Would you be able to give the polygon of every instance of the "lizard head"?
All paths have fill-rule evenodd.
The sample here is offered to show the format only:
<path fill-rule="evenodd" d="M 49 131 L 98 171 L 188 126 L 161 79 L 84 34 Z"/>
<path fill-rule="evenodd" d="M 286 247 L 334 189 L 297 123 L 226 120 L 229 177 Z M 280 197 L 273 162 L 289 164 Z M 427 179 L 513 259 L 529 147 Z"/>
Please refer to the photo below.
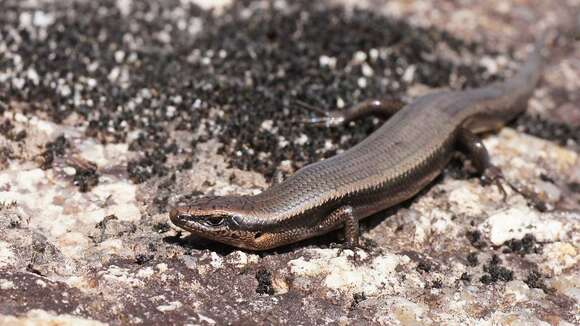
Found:
<path fill-rule="evenodd" d="M 253 250 L 263 250 L 272 248 L 275 242 L 271 238 L 277 236 L 276 234 L 262 232 L 244 227 L 244 221 L 251 217 L 244 208 L 247 204 L 246 197 L 224 196 L 222 197 L 205 197 L 195 200 L 187 206 L 173 208 L 169 214 L 171 222 L 177 226 L 197 236 L 205 238 L 241 248 Z"/>

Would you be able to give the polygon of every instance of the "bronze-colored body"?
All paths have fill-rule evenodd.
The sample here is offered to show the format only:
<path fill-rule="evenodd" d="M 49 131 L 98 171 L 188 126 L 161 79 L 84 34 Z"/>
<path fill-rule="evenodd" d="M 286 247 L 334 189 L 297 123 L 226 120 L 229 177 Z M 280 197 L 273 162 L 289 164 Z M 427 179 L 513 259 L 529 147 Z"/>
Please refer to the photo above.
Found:
<path fill-rule="evenodd" d="M 284 181 L 254 196 L 200 198 L 186 207 L 174 208 L 170 214 L 172 223 L 195 234 L 239 247 L 255 250 L 263 250 L 298 241 L 344 227 L 350 246 L 358 243 L 358 220 L 397 204 L 412 197 L 439 175 L 458 146 L 469 153 L 480 172 L 484 173 L 491 167 L 485 148 L 472 134 L 496 129 L 525 110 L 527 103 L 540 78 L 542 62 L 539 45 L 518 73 L 507 81 L 472 90 L 440 92 L 421 97 L 399 110 L 394 102 L 368 101 L 345 112 L 343 116 L 328 117 L 327 122 L 344 122 L 366 114 L 387 113 L 393 116 L 363 141 L 345 152 L 328 159 L 305 167 Z"/>

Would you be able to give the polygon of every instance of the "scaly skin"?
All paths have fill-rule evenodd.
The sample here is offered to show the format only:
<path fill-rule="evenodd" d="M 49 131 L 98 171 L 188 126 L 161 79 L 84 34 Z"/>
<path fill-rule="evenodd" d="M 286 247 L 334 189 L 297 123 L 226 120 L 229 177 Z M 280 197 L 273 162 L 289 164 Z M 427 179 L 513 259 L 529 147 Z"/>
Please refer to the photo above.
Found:
<path fill-rule="evenodd" d="M 497 129 L 526 109 L 527 102 L 540 79 L 542 67 L 542 40 L 517 74 L 506 81 L 471 90 L 438 92 L 421 97 L 399 110 L 377 130 L 356 146 L 329 159 L 304 167 L 286 180 L 254 196 L 207 197 L 196 200 L 186 207 L 174 208 L 170 213 L 170 219 L 176 225 L 194 234 L 238 247 L 254 250 L 264 250 L 295 242 L 344 227 L 348 245 L 358 245 L 358 220 L 409 199 L 435 179 L 461 144 L 475 160 L 481 173 L 485 173 L 491 166 L 485 149 L 472 134 Z M 357 116 L 372 113 L 397 111 L 396 104 L 368 100 L 366 104 L 345 112 L 345 116 Z M 345 121 L 334 116 L 329 121 Z"/>

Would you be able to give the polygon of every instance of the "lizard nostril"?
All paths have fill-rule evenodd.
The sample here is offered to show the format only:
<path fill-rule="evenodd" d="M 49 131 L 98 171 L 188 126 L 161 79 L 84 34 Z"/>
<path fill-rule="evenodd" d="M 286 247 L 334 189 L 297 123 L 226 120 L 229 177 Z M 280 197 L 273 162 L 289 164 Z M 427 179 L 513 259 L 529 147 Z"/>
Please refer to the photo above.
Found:
<path fill-rule="evenodd" d="M 183 220 L 191 219 L 191 215 L 187 213 L 184 213 L 182 209 L 181 211 L 179 208 L 173 208 L 169 213 L 169 217 L 171 221 L 175 224 L 180 224 L 178 223 L 185 221 Z"/>

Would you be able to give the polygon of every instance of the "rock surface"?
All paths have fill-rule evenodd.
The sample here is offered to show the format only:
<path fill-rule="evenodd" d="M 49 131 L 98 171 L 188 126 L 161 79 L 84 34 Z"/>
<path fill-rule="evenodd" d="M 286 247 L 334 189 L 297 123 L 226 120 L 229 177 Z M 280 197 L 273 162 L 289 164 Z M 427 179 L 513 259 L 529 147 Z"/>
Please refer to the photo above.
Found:
<path fill-rule="evenodd" d="M 448 1 L 391 1 L 383 5 L 373 1 L 345 1 L 153 1 L 32 1 L 4 0 L 0 8 L 0 324 L 82 325 L 160 323 L 180 324 L 403 325 L 580 325 L 580 83 L 580 27 L 570 27 L 580 19 L 580 1 L 487 1 L 463 7 Z M 246 252 L 191 236 L 170 224 L 166 213 L 171 205 L 205 194 L 255 194 L 268 187 L 275 170 L 288 175 L 307 164 L 340 152 L 362 139 L 381 122 L 373 118 L 335 130 L 314 128 L 300 122 L 314 114 L 296 104 L 300 101 L 325 108 L 341 108 L 364 99 L 383 96 L 417 96 L 434 89 L 474 87 L 508 76 L 525 55 L 526 47 L 544 27 L 557 25 L 566 26 L 526 114 L 509 127 L 484 139 L 494 162 L 521 194 L 509 189 L 506 200 L 495 186 L 482 186 L 467 164 L 464 168 L 455 160 L 437 181 L 413 200 L 370 218 L 361 225 L 365 250 L 335 250 L 330 243 L 341 241 L 339 232 L 264 253 Z"/>

